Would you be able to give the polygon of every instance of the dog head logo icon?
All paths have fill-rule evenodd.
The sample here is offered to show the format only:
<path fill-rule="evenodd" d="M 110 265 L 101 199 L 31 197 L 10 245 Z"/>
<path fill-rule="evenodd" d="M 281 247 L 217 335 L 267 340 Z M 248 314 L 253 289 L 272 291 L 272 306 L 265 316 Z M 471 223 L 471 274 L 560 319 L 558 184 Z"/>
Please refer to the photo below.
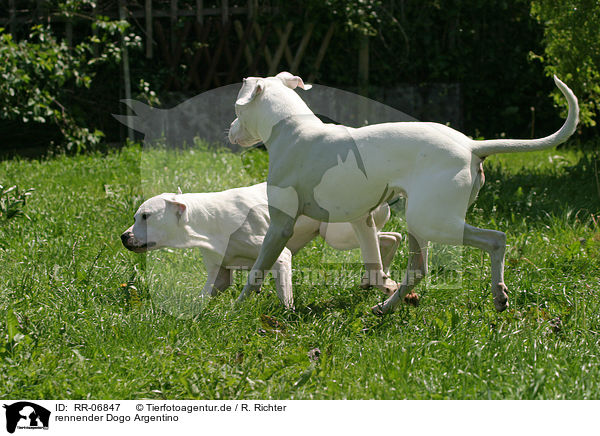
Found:
<path fill-rule="evenodd" d="M 6 428 L 9 433 L 14 433 L 17 428 L 22 429 L 47 429 L 49 425 L 49 421 L 51 412 L 43 407 L 31 402 L 21 401 L 23 402 L 17 402 L 10 405 L 2 405 L 6 410 Z"/>

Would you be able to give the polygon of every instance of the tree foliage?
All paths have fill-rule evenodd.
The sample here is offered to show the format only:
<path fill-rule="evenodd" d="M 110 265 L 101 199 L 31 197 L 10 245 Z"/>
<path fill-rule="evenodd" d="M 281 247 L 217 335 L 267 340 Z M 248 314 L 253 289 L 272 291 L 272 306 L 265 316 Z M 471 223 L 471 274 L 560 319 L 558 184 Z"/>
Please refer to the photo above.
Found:
<path fill-rule="evenodd" d="M 69 150 L 80 150 L 98 145 L 103 136 L 103 132 L 97 129 L 89 129 L 85 118 L 86 106 L 94 105 L 93 101 L 85 101 L 77 100 L 81 94 L 90 89 L 101 66 L 105 64 L 117 65 L 121 60 L 122 38 L 127 46 L 139 46 L 142 40 L 134 35 L 127 35 L 129 24 L 125 21 L 111 20 L 103 16 L 89 17 L 95 32 L 81 36 L 77 42 L 70 46 L 64 40 L 57 37 L 50 26 L 35 25 L 31 29 L 28 38 L 17 41 L 4 29 L 0 27 L 0 118 L 19 121 L 27 125 L 32 122 L 41 123 L 50 123 L 59 128 L 64 140 L 62 144 Z M 82 17 L 89 2 L 85 0 L 63 2 L 59 4 L 64 15 L 77 14 Z"/>
<path fill-rule="evenodd" d="M 550 75 L 556 74 L 570 86 L 578 97 L 580 105 L 580 117 L 582 124 L 593 127 L 596 123 L 595 119 L 600 109 L 600 3 L 596 0 L 533 0 L 531 8 L 532 14 L 545 26 L 544 35 L 545 50 L 542 56 L 533 56 L 543 62 L 546 72 Z M 566 109 L 566 103 L 558 91 L 553 93 L 556 103 Z"/>

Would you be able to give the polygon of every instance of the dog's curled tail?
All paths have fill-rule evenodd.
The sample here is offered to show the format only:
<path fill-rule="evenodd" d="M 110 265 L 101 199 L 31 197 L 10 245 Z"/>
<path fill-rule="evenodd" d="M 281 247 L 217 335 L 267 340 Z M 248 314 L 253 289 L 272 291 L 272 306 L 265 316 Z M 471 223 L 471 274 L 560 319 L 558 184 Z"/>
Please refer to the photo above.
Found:
<path fill-rule="evenodd" d="M 478 157 L 483 158 L 493 154 L 501 153 L 524 152 L 539 150 L 549 148 L 560 144 L 566 141 L 574 132 L 578 123 L 579 109 L 577 98 L 569 88 L 560 80 L 554 75 L 555 83 L 567 100 L 569 108 L 567 118 L 561 129 L 549 136 L 542 138 L 529 140 L 507 139 L 472 141 L 471 144 L 472 150 Z"/>

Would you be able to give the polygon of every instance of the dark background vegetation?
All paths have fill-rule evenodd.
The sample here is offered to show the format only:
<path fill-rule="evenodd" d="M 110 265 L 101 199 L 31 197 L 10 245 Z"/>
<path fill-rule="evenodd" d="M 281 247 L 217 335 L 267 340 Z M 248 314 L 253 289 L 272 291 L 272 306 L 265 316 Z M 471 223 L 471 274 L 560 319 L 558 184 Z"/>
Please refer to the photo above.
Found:
<path fill-rule="evenodd" d="M 308 25 L 314 24 L 314 33 L 296 73 L 306 77 L 315 73 L 314 82 L 359 92 L 358 54 L 362 39 L 369 38 L 369 62 L 368 95 L 376 99 L 381 90 L 401 85 L 459 84 L 461 123 L 455 127 L 474 137 L 538 137 L 554 131 L 561 124 L 559 106 L 564 110 L 562 96 L 548 97 L 556 90 L 549 75 L 556 73 L 574 89 L 582 104 L 583 136 L 592 136 L 600 86 L 598 81 L 600 8 L 596 1 L 502 0 L 428 1 L 396 0 L 255 1 L 254 19 L 262 25 L 273 51 L 279 38 L 272 25 L 290 22 L 294 24 L 289 40 L 290 47 L 297 48 Z M 0 151 L 63 147 L 76 151 L 124 141 L 126 131 L 109 115 L 125 111 L 119 100 L 124 98 L 122 48 L 128 47 L 133 97 L 167 108 L 215 86 L 174 87 L 172 79 L 184 77 L 190 67 L 189 55 L 200 43 L 195 32 L 189 32 L 170 48 L 184 53 L 176 64 L 168 64 L 156 45 L 154 59 L 145 59 L 143 18 L 134 17 L 131 11 L 144 10 L 144 0 L 124 1 L 127 21 L 119 21 L 117 0 L 18 0 L 16 14 L 11 18 L 9 0 L 0 1 L 0 74 Z M 332 22 L 336 29 L 319 70 L 312 71 L 320 44 Z M 242 62 L 233 77 L 221 77 L 220 85 L 237 82 L 252 71 Z M 222 34 L 214 27 L 203 43 L 213 50 Z M 194 11 L 196 0 L 178 0 L 178 9 Z M 172 1 L 154 0 L 153 9 L 168 11 Z M 248 0 L 227 1 L 229 9 L 248 7 Z M 174 25 L 178 32 L 195 16 L 180 17 Z M 239 39 L 231 29 L 227 42 L 234 51 Z M 254 72 L 266 74 L 267 64 L 259 59 Z M 222 1 L 204 1 L 204 8 L 221 7 Z M 165 29 L 172 28 L 168 17 L 160 19 Z M 72 22 L 72 36 L 66 29 L 66 21 Z M 227 71 L 226 58 L 218 66 Z M 279 70 L 288 69 L 282 60 Z M 244 21 L 247 16 L 230 17 Z M 206 20 L 221 20 L 220 15 Z"/>

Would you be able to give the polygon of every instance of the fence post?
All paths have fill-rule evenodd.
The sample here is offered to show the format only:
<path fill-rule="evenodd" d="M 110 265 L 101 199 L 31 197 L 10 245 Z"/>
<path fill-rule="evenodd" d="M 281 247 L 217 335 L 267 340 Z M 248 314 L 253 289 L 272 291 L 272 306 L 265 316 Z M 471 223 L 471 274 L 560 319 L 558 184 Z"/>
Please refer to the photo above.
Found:
<path fill-rule="evenodd" d="M 247 15 L 249 20 L 251 20 L 253 18 L 254 14 L 254 0 L 248 0 L 247 5 Z"/>
<path fill-rule="evenodd" d="M 368 97 L 369 85 L 369 40 L 367 35 L 361 35 L 359 43 L 358 64 L 358 82 L 359 94 L 364 97 Z M 368 124 L 368 114 L 367 103 L 366 101 L 362 101 L 358 109 L 358 127 L 363 126 Z"/>
<path fill-rule="evenodd" d="M 14 40 L 15 38 L 16 40 L 16 13 L 15 0 L 9 0 L 9 30 Z"/>
<path fill-rule="evenodd" d="M 170 17 L 170 33 L 171 53 L 175 52 L 177 42 L 176 39 L 176 28 L 178 13 L 178 9 L 177 0 L 171 0 Z"/>
<path fill-rule="evenodd" d="M 152 0 L 145 0 L 145 21 L 146 43 L 146 59 L 153 59 L 153 27 Z"/>
<path fill-rule="evenodd" d="M 122 47 L 122 51 L 123 71 L 124 79 L 125 97 L 127 100 L 131 100 L 131 89 L 130 72 L 128 54 L 127 48 L 125 44 L 124 35 L 121 39 Z M 122 22 L 126 19 L 125 0 L 119 0 L 118 9 L 119 7 L 119 18 Z M 129 140 L 134 141 L 134 133 L 132 127 L 127 126 L 128 136 Z M 130 118 L 133 114 L 131 108 L 127 105 L 127 114 Z"/>
<path fill-rule="evenodd" d="M 73 47 L 73 18 L 72 16 L 69 16 L 65 17 L 67 20 L 65 24 L 65 33 L 68 47 L 71 48 Z"/>
<path fill-rule="evenodd" d="M 196 0 L 196 17 L 198 24 L 203 25 L 204 21 L 204 11 L 203 0 Z"/>
<path fill-rule="evenodd" d="M 229 18 L 229 11 L 228 4 L 228 0 L 222 0 L 221 4 L 222 24 L 224 25 L 228 22 Z"/>
<path fill-rule="evenodd" d="M 95 57 L 99 57 L 99 44 L 94 42 L 92 46 L 93 56 Z M 93 23 L 97 22 L 96 21 L 96 17 L 97 7 L 95 4 L 92 9 L 92 13 L 91 14 L 93 18 Z M 97 27 L 93 24 L 92 25 L 92 35 L 95 37 L 99 36 L 98 35 L 98 31 Z"/>
<path fill-rule="evenodd" d="M 42 0 L 37 0 L 36 5 L 36 16 L 38 20 L 40 23 L 43 22 L 44 17 L 43 2 Z"/>
<path fill-rule="evenodd" d="M 359 50 L 358 59 L 358 79 L 359 91 L 360 95 L 367 97 L 368 95 L 369 67 L 369 40 L 367 35 L 361 35 L 360 38 Z"/>

